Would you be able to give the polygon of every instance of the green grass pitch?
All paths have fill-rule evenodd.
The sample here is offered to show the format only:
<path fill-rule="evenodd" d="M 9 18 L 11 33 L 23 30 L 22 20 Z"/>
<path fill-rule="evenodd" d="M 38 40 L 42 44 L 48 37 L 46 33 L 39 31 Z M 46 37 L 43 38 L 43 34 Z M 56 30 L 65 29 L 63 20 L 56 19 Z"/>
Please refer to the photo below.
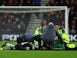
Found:
<path fill-rule="evenodd" d="M 22 51 L 10 50 L 12 51 L 9 50 L 7 51 L 0 51 L 0 58 L 77 58 L 77 51 Z"/>
<path fill-rule="evenodd" d="M 53 50 L 49 51 L 46 51 L 42 50 L 44 51 L 38 50 L 39 51 L 35 50 L 37 51 L 33 50 L 29 51 L 21 50 L 0 50 L 0 58 L 77 58 L 77 50 L 73 51 L 69 50 L 68 51 L 62 50 L 55 50 L 51 51 Z M 2 43 L 3 44 L 2 40 L 1 42 L 0 40 L 0 48 Z M 15 42 L 11 42 L 9 43 L 16 44 L 16 42 Z"/>

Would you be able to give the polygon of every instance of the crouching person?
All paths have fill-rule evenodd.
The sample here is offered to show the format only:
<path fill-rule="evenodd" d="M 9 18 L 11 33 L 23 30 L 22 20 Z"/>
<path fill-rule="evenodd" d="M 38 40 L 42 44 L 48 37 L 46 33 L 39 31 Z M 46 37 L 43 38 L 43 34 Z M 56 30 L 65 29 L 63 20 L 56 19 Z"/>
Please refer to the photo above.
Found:
<path fill-rule="evenodd" d="M 39 49 L 37 50 L 41 50 L 43 45 L 43 40 L 41 38 L 43 32 L 46 27 L 46 25 L 45 24 L 41 24 L 35 31 L 34 34 L 36 38 L 35 37 L 34 43 L 35 41 L 36 50 Z"/>
<path fill-rule="evenodd" d="M 21 36 L 17 38 L 17 45 L 15 46 L 16 50 L 30 50 L 34 49 L 34 43 L 35 35 L 31 33 L 26 33 Z"/>
<path fill-rule="evenodd" d="M 71 43 L 70 42 L 70 38 L 68 34 L 64 28 L 59 26 L 58 24 L 59 27 L 57 27 L 59 34 L 61 34 L 62 38 L 64 42 L 65 51 L 66 50 L 77 50 L 77 48 L 75 44 Z"/>
<path fill-rule="evenodd" d="M 55 25 L 51 21 L 46 28 L 41 38 L 42 38 L 42 40 L 46 43 L 43 45 L 48 46 L 49 49 L 51 50 L 54 49 L 55 39 L 57 35 L 59 39 L 61 44 L 63 44 L 63 41 L 61 35 L 58 32 L 58 31 L 56 30 Z M 46 45 L 45 44 L 46 44 Z"/>

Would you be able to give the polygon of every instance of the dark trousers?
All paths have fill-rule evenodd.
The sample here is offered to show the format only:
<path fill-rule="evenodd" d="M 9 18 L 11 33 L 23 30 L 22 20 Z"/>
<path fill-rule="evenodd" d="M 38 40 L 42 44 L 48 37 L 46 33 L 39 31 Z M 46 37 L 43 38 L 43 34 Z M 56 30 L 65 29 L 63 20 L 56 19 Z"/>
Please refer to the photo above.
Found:
<path fill-rule="evenodd" d="M 54 48 L 54 42 L 56 41 L 52 40 L 49 44 L 50 46 L 50 50 L 53 50 Z"/>
<path fill-rule="evenodd" d="M 23 45 L 19 44 L 15 45 L 15 49 L 18 50 L 26 50 L 26 47 L 29 47 L 29 50 L 32 50 L 32 46 L 28 43 Z"/>
<path fill-rule="evenodd" d="M 51 42 L 44 42 L 43 47 L 47 48 L 47 50 L 53 50 L 54 48 L 54 42 L 56 41 L 52 40 Z"/>
<path fill-rule="evenodd" d="M 35 38 L 36 41 L 38 41 L 38 43 L 39 49 L 38 47 L 39 51 L 42 47 L 41 44 L 41 35 L 37 35 Z"/>

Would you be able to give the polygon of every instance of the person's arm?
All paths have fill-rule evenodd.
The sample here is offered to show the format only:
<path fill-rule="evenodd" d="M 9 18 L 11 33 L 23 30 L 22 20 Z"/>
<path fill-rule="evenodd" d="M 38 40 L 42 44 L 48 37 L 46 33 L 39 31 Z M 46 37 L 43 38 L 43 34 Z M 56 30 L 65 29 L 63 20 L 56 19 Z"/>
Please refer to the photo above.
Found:
<path fill-rule="evenodd" d="M 50 27 L 48 25 L 44 31 L 43 31 L 41 39 L 42 38 L 43 38 L 47 32 L 48 28 Z"/>
<path fill-rule="evenodd" d="M 2 48 L 7 45 L 3 44 L 2 47 Z"/>
<path fill-rule="evenodd" d="M 22 42 L 21 45 L 23 45 L 28 43 L 30 42 Z"/>
<path fill-rule="evenodd" d="M 61 41 L 59 42 L 63 44 L 63 40 L 62 37 L 56 29 L 55 28 L 56 35 L 57 35 L 59 40 Z"/>

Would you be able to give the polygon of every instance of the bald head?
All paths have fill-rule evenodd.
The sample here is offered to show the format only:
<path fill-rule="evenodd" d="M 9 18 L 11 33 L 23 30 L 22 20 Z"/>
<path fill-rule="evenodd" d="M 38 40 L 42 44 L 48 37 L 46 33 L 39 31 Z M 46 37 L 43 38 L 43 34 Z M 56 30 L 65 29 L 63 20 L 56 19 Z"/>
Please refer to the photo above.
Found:
<path fill-rule="evenodd" d="M 54 25 L 54 23 L 53 22 L 49 22 L 48 26 L 49 25 Z"/>

